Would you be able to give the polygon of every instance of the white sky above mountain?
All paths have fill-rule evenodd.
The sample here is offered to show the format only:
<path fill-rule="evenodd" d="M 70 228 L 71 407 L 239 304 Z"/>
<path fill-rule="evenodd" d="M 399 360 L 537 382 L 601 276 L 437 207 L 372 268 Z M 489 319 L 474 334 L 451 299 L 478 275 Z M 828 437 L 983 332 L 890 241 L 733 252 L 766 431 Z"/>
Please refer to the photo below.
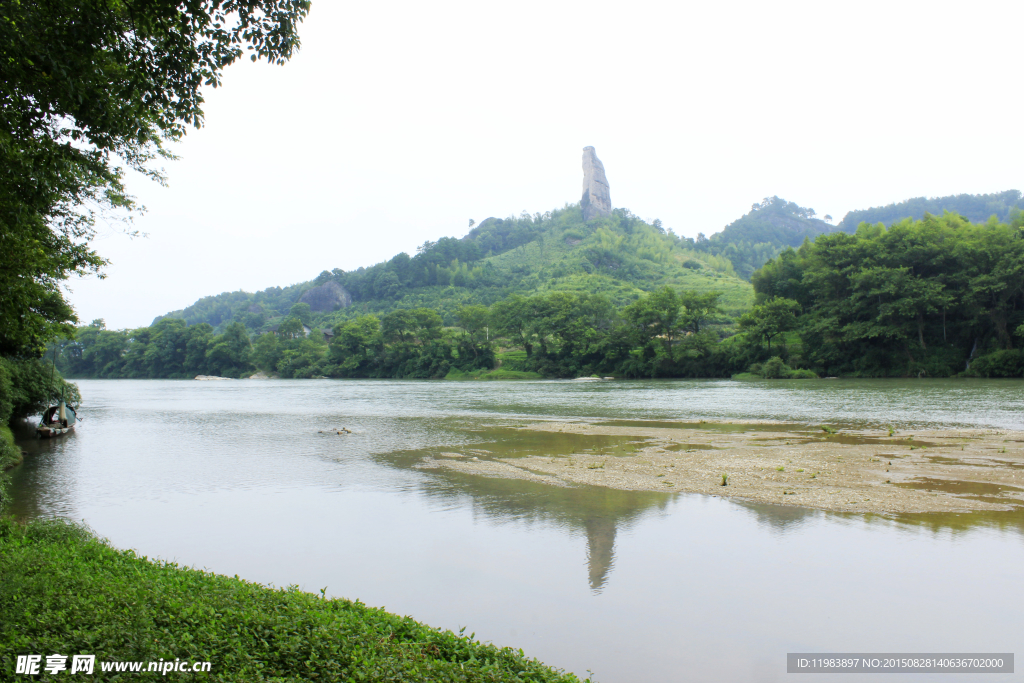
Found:
<path fill-rule="evenodd" d="M 166 164 L 169 188 L 133 178 L 130 187 L 149 210 L 133 225 L 149 237 L 130 240 L 115 226 L 102 226 L 95 247 L 112 262 L 106 279 L 73 280 L 71 299 L 84 323 L 102 316 L 110 327 L 136 327 L 204 296 L 237 289 L 251 291 L 311 279 L 324 269 L 365 267 L 444 235 L 463 236 L 470 218 L 542 212 L 580 200 L 582 147 L 593 144 L 607 171 L 613 204 L 689 236 L 717 232 L 765 196 L 777 195 L 840 220 L 846 212 L 914 197 L 1024 189 L 1020 40 L 1024 2 L 609 2 L 525 1 L 509 4 L 446 1 L 357 3 L 317 0 L 301 30 L 303 48 L 283 67 L 245 62 L 228 69 L 223 87 L 207 92 L 206 125 L 175 147 L 182 159 Z"/>

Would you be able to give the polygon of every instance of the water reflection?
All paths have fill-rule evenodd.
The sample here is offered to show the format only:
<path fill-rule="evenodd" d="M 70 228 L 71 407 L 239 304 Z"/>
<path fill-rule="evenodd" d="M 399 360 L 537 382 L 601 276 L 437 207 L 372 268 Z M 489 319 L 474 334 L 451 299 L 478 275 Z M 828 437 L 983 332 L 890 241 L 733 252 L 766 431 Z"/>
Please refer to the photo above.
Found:
<path fill-rule="evenodd" d="M 664 512 L 674 496 L 699 495 L 625 491 L 597 486 L 562 486 L 441 469 L 432 471 L 422 487 L 433 497 L 469 498 L 475 513 L 494 521 L 522 520 L 541 521 L 561 526 L 587 538 L 588 576 L 591 589 L 598 593 L 606 586 L 615 561 L 615 534 L 649 512 Z M 540 431 L 490 425 L 466 427 L 464 421 L 449 422 L 451 449 L 484 460 L 535 455 L 548 456 L 591 455 L 597 458 L 630 454 L 652 441 L 643 437 L 620 435 L 598 435 L 556 431 Z M 1024 509 L 968 513 L 880 514 L 836 513 L 801 507 L 730 499 L 738 508 L 749 511 L 761 526 L 775 533 L 790 533 L 817 519 L 856 520 L 869 525 L 906 525 L 956 533 L 977 527 L 1024 532 Z M 378 462 L 405 470 L 413 469 L 421 460 L 435 458 L 442 449 L 436 447 L 378 455 Z M 709 428 L 705 423 L 615 420 L 598 422 L 602 425 L 686 428 Z M 959 482 L 949 484 L 970 493 L 992 493 L 1000 487 Z M 811 430 L 807 433 L 816 441 L 845 439 L 853 443 L 879 441 L 863 436 L 819 436 Z M 750 425 L 722 424 L 713 428 L 729 431 L 749 430 Z M 757 425 L 757 431 L 792 430 L 791 426 Z M 904 484 L 909 487 L 936 487 L 935 481 Z M 1019 501 L 992 499 L 1002 503 Z"/>
<path fill-rule="evenodd" d="M 73 512 L 72 496 L 67 487 L 55 484 L 52 476 L 55 471 L 67 474 L 73 472 L 76 466 L 76 452 L 79 446 L 77 430 L 57 438 L 42 439 L 37 436 L 31 420 L 11 424 L 17 444 L 23 452 L 23 463 L 9 472 L 13 496 L 7 511 L 17 519 L 29 519 L 42 516 L 62 515 L 67 516 Z"/>
<path fill-rule="evenodd" d="M 1020 426 L 1024 409 L 1018 383 L 824 382 L 789 388 L 722 382 L 606 383 L 600 385 L 542 382 L 506 386 L 418 382 L 231 382 L 83 381 L 84 421 L 73 436 L 60 440 L 23 442 L 31 454 L 13 474 L 16 511 L 23 516 L 63 515 L 86 522 L 122 547 L 243 578 L 344 595 L 446 628 L 468 626 L 485 640 L 526 649 L 532 656 L 579 673 L 592 669 L 604 683 L 644 680 L 783 681 L 786 651 L 1014 651 L 1023 646 L 1024 610 L 1019 589 L 1024 563 L 1024 513 L 1014 512 L 880 517 L 838 514 L 697 495 L 622 491 L 595 486 L 564 487 L 412 467 L 427 454 L 457 449 L 503 452 L 520 448 L 509 433 L 475 431 L 537 419 L 690 421 L 752 417 L 802 420 L 812 428 L 825 418 L 889 422 L 894 415 L 929 424 Z M 531 442 L 532 451 L 614 456 L 614 449 L 632 449 L 630 441 L 584 442 L 564 433 L 554 442 Z M 149 429 L 126 435 L 123 417 L 130 412 Z M 355 433 L 347 436 L 317 434 L 317 430 L 344 425 Z"/>
<path fill-rule="evenodd" d="M 807 508 L 760 503 L 740 500 L 734 500 L 735 505 L 751 512 L 760 525 L 775 532 L 783 532 L 794 531 L 811 520 L 824 514 L 821 511 Z"/>
<path fill-rule="evenodd" d="M 617 530 L 629 528 L 647 513 L 664 513 L 675 494 L 652 492 L 624 491 L 594 486 L 563 487 L 516 479 L 495 478 L 450 471 L 435 471 L 426 476 L 420 490 L 441 507 L 463 506 L 468 499 L 474 518 L 498 524 L 517 522 L 553 526 L 570 532 L 574 537 L 587 539 L 587 578 L 591 590 L 598 593 L 605 588 L 615 560 L 615 541 Z M 397 461 L 406 463 L 420 453 L 407 453 Z"/>

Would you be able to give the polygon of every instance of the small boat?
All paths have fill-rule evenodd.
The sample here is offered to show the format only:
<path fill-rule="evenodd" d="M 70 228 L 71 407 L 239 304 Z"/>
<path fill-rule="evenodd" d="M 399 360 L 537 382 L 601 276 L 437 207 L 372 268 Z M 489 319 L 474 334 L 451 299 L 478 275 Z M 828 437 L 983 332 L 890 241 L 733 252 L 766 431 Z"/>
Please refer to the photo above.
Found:
<path fill-rule="evenodd" d="M 45 412 L 37 428 L 37 434 L 43 438 L 48 438 L 63 435 L 73 430 L 76 420 L 76 412 L 72 407 L 67 405 L 62 398 L 58 405 L 49 407 Z"/>

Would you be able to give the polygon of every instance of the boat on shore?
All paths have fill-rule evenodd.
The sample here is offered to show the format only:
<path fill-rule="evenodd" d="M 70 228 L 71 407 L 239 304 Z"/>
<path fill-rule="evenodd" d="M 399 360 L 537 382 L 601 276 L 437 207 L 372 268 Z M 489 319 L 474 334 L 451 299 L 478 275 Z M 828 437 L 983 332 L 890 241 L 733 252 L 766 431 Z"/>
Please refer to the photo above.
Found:
<path fill-rule="evenodd" d="M 66 434 L 73 430 L 76 422 L 76 413 L 74 409 L 66 404 L 62 397 L 58 405 L 49 407 L 45 412 L 36 429 L 38 435 L 43 438 L 49 438 Z"/>

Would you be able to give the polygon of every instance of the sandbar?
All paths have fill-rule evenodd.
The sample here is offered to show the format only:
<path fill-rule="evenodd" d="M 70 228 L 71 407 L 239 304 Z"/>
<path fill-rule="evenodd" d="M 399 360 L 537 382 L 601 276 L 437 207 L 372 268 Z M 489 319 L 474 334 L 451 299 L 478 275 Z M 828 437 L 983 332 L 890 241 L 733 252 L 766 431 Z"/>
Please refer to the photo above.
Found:
<path fill-rule="evenodd" d="M 634 421 L 609 421 L 604 423 L 574 422 L 539 422 L 513 428 L 504 427 L 481 438 L 490 442 L 430 453 L 416 466 L 425 469 L 447 469 L 484 476 L 526 479 L 557 486 L 595 485 L 625 490 L 687 492 L 842 512 L 881 513 L 967 512 L 1024 509 L 1024 432 L 999 429 L 919 429 L 902 431 L 828 428 L 778 423 L 673 423 Z M 614 438 L 620 446 L 613 448 L 592 447 L 598 437 Z M 530 441 L 530 448 L 517 448 L 518 441 Z M 546 449 L 544 434 L 554 437 Z M 575 435 L 579 435 L 579 448 L 573 445 Z"/>

